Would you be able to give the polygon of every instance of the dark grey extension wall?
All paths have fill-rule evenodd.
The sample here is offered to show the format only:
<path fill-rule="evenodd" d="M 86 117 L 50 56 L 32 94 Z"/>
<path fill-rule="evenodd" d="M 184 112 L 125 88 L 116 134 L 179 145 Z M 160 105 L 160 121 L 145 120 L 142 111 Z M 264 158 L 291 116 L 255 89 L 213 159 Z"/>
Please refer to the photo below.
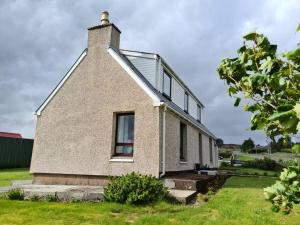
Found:
<path fill-rule="evenodd" d="M 32 152 L 33 144 L 33 139 L 12 138 L 4 137 L 0 137 L 0 167 L 1 169 L 6 168 L 14 168 L 29 167 L 30 165 Z"/>

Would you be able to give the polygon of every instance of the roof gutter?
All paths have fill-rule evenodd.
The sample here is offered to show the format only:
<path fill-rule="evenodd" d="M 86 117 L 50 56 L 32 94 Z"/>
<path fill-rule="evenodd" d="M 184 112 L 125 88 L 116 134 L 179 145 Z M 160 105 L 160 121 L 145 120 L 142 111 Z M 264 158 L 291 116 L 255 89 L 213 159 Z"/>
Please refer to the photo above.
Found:
<path fill-rule="evenodd" d="M 161 102 L 159 106 L 161 105 L 165 105 L 167 109 L 168 109 L 180 117 L 182 117 L 187 121 L 198 128 L 199 129 L 204 133 L 210 137 L 214 139 L 217 139 L 217 137 L 211 134 L 204 130 L 192 121 L 187 117 L 183 115 L 171 107 L 166 103 L 165 102 Z"/>

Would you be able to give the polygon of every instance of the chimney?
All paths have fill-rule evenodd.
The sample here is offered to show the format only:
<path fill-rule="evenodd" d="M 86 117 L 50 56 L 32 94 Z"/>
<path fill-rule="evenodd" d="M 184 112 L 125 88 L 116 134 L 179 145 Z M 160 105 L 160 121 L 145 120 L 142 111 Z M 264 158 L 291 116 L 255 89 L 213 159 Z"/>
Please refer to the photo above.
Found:
<path fill-rule="evenodd" d="M 88 49 L 96 48 L 100 48 L 106 50 L 110 46 L 114 47 L 115 48 L 119 48 L 120 39 L 120 35 L 121 31 L 112 23 L 109 20 L 109 14 L 106 10 L 101 13 L 100 21 L 100 25 L 88 28 Z"/>

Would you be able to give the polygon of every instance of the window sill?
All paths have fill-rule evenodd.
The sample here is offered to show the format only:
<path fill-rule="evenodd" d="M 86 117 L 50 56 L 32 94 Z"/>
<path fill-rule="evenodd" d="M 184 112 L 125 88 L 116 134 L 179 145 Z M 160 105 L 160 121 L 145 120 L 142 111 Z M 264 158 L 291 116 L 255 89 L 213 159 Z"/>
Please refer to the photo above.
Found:
<path fill-rule="evenodd" d="M 189 162 L 185 161 L 180 161 L 179 164 L 187 164 Z"/>
<path fill-rule="evenodd" d="M 129 157 L 130 158 L 124 158 L 114 157 L 110 159 L 109 162 L 118 162 L 133 163 L 134 161 L 134 159 Z"/>

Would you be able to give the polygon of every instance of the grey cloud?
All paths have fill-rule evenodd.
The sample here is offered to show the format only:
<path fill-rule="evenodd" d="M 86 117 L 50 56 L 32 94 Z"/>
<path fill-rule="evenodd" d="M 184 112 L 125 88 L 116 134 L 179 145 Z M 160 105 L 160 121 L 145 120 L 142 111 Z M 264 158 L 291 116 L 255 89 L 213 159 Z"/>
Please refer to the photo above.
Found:
<path fill-rule="evenodd" d="M 204 119 L 206 125 L 226 142 L 238 143 L 249 137 L 255 138 L 256 142 L 264 143 L 263 134 L 246 130 L 250 124 L 249 119 L 251 115 L 238 108 L 233 107 L 233 100 L 227 96 L 225 83 L 219 80 L 216 68 L 222 58 L 234 56 L 237 48 L 241 45 L 243 35 L 254 28 L 268 35 L 272 41 L 279 44 L 281 50 L 286 50 L 294 47 L 297 43 L 295 29 L 300 18 L 298 11 L 300 5 L 300 1 L 258 1 L 245 1 L 241 0 L 229 1 L 204 0 L 200 1 L 140 1 L 136 0 L 120 1 L 99 1 L 95 0 L 83 1 L 7 1 L 0 2 L 0 131 L 21 132 L 26 137 L 34 137 L 35 127 L 35 120 L 32 113 L 42 102 L 62 77 L 85 47 L 87 42 L 87 27 L 93 26 L 99 22 L 99 12 L 103 10 L 109 10 L 111 19 L 121 30 L 121 48 L 128 49 L 155 52 L 163 56 L 178 74 L 205 104 Z"/>

